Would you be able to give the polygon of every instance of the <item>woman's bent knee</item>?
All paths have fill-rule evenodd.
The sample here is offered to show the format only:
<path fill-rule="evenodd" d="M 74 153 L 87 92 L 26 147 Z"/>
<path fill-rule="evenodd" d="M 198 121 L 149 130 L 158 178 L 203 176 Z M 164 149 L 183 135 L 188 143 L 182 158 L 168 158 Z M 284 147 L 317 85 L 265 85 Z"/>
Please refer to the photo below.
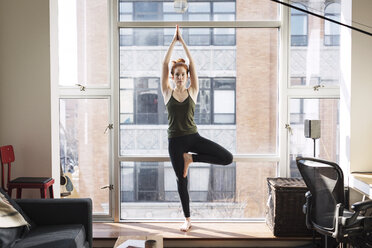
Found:
<path fill-rule="evenodd" d="M 224 165 L 228 165 L 232 163 L 233 161 L 233 156 L 230 152 L 227 152 L 226 156 L 225 154 L 225 160 L 223 164 Z"/>

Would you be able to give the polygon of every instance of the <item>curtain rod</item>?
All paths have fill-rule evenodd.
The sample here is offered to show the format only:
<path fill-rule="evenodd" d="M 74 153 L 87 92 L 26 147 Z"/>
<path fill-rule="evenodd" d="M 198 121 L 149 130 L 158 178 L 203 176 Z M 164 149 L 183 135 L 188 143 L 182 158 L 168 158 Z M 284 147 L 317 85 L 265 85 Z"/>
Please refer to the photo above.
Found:
<path fill-rule="evenodd" d="M 271 0 L 271 1 L 284 5 L 288 7 L 293 8 L 298 10 L 315 16 L 326 20 L 332 22 L 349 28 L 359 32 L 363 33 L 367 35 L 372 36 L 372 33 L 370 33 L 366 31 L 362 30 L 358 28 L 353 27 L 340 22 L 334 20 L 321 15 L 316 14 L 314 13 L 300 8 L 284 2 L 277 0 Z"/>

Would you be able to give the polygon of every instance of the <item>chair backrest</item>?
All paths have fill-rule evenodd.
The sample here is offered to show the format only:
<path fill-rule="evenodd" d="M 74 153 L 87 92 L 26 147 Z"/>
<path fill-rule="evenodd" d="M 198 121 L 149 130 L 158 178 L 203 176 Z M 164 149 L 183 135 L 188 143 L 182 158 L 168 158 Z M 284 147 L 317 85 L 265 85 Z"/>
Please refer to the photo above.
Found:
<path fill-rule="evenodd" d="M 11 145 L 6 145 L 8 146 L 4 146 L 0 147 L 0 149 L 1 163 L 4 164 L 15 162 L 13 161 L 15 160 L 13 146 Z"/>
<path fill-rule="evenodd" d="M 5 190 L 6 190 L 4 184 L 4 165 L 7 164 L 8 164 L 8 174 L 7 181 L 8 183 L 10 179 L 11 167 L 11 163 L 15 161 L 15 159 L 13 147 L 12 145 L 6 145 L 8 146 L 4 146 L 0 147 L 1 166 L 2 174 L 1 187 Z"/>
<path fill-rule="evenodd" d="M 345 204 L 344 193 L 344 184 L 343 173 L 340 167 L 335 163 L 319 159 L 298 157 L 296 160 L 297 166 L 306 184 L 312 195 L 311 205 L 311 214 L 310 218 L 313 223 L 314 224 L 323 228 L 331 230 L 334 229 L 334 221 L 336 205 L 339 203 Z"/>

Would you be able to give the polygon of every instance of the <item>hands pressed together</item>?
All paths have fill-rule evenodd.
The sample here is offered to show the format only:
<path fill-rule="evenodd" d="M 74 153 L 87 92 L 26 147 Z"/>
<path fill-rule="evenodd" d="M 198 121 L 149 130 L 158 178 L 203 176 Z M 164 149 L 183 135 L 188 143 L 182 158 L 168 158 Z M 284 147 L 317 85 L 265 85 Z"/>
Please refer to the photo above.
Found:
<path fill-rule="evenodd" d="M 182 35 L 179 29 L 179 27 L 180 26 L 176 25 L 176 29 L 172 42 L 176 42 L 178 41 L 182 44 L 184 44 L 184 39 L 183 41 Z"/>

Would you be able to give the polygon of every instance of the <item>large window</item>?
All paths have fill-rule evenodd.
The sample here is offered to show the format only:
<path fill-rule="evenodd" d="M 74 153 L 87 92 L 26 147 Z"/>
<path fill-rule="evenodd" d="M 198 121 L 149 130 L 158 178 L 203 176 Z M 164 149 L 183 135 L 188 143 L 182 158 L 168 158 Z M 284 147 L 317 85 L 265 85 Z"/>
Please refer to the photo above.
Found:
<path fill-rule="evenodd" d="M 267 189 L 266 177 L 276 175 L 278 163 L 277 155 L 278 87 L 278 27 L 246 28 L 220 26 L 211 21 L 221 21 L 235 23 L 236 19 L 248 20 L 245 10 L 251 9 L 252 14 L 250 18 L 254 16 L 252 6 L 247 2 L 239 2 L 239 9 L 236 1 L 189 1 L 188 10 L 182 14 L 175 13 L 172 1 L 120 1 L 118 33 L 119 73 L 118 77 L 120 125 L 118 131 L 119 139 L 118 156 L 120 172 L 120 216 L 121 220 L 138 219 L 175 219 L 182 218 L 175 173 L 168 157 L 167 114 L 160 83 L 161 64 L 174 33 L 174 26 L 166 23 L 172 21 L 199 22 L 198 27 L 181 27 L 181 32 L 196 64 L 200 89 L 195 108 L 195 119 L 199 134 L 216 142 L 235 154 L 242 154 L 253 158 L 264 154 L 268 156 L 267 161 L 253 162 L 244 158 L 227 166 L 198 163 L 193 163 L 189 170 L 188 183 L 192 216 L 199 219 L 264 218 Z M 188 62 L 182 46 L 176 44 L 171 60 L 183 57 Z M 258 3 L 263 9 L 272 10 L 275 5 L 264 3 Z M 162 25 L 148 27 L 150 21 L 163 21 Z M 261 18 L 269 21 L 268 15 L 263 12 Z"/>
<path fill-rule="evenodd" d="M 339 30 L 337 26 L 296 10 L 285 10 L 286 17 L 279 21 L 279 5 L 271 1 L 245 1 L 223 0 L 188 1 L 189 7 L 185 13 L 175 13 L 172 0 L 160 1 L 114 0 L 110 13 L 107 1 L 59 0 L 59 18 L 60 147 L 62 169 L 71 178 L 75 191 L 68 197 L 91 197 L 93 201 L 93 214 L 97 217 L 125 220 L 182 220 L 183 216 L 177 189 L 176 177 L 169 159 L 167 131 L 168 125 L 167 112 L 160 89 L 161 63 L 173 36 L 175 23 L 182 22 L 181 31 L 196 64 L 200 87 L 195 110 L 195 120 L 201 135 L 218 143 L 234 154 L 234 162 L 227 166 L 199 163 L 193 163 L 189 170 L 190 209 L 193 219 L 233 220 L 264 219 L 267 199 L 267 177 L 299 176 L 294 160 L 298 156 L 313 156 L 313 141 L 304 137 L 304 119 L 320 119 L 322 136 L 316 143 L 316 156 L 337 162 L 339 155 L 339 94 L 340 71 Z M 315 0 L 309 0 L 295 5 L 304 9 L 323 9 L 327 17 L 339 20 L 339 6 L 333 2 L 326 5 Z M 187 57 L 181 45 L 176 44 L 171 60 Z M 289 42 L 280 39 L 282 31 L 289 31 Z M 289 78 L 288 83 L 284 80 L 280 86 L 278 78 Z M 117 201 L 115 206 L 110 206 L 114 197 Z M 289 46 L 280 51 L 281 43 Z M 288 64 L 278 65 L 288 59 Z"/>

